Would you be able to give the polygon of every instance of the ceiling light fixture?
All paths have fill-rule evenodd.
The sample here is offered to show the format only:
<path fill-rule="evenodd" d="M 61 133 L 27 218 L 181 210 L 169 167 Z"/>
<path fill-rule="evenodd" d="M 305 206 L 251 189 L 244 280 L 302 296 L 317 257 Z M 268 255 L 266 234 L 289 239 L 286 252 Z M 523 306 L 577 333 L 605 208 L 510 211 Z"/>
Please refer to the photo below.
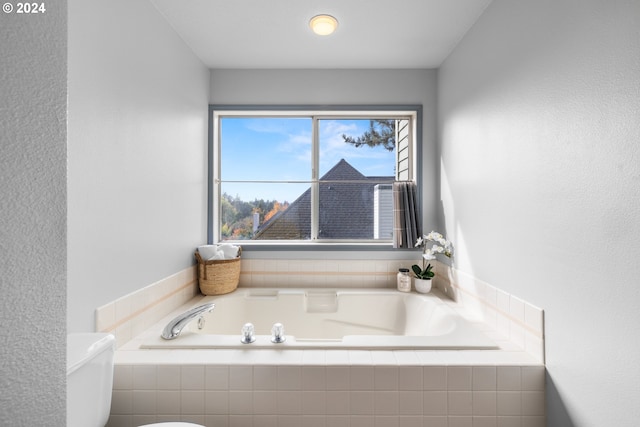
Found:
<path fill-rule="evenodd" d="M 323 14 L 315 16 L 309 21 L 309 25 L 312 30 L 317 34 L 322 36 L 331 34 L 335 31 L 338 25 L 337 19 L 332 16 Z"/>

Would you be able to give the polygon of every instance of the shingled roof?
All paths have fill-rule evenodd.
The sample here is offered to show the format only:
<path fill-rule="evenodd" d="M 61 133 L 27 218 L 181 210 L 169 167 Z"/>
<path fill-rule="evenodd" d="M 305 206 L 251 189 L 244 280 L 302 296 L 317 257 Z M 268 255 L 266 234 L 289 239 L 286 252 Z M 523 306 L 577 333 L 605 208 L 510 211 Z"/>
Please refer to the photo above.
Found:
<path fill-rule="evenodd" d="M 391 176 L 377 177 L 366 177 L 346 161 L 342 159 L 319 180 L 321 181 L 347 181 L 343 183 L 339 182 L 321 183 L 319 189 L 320 216 L 319 221 L 319 238 L 328 239 L 372 239 L 374 235 L 374 187 L 381 183 L 390 183 L 395 178 Z M 311 232 L 311 190 L 308 189 L 284 210 L 259 227 L 254 237 L 255 240 L 309 240 Z"/>

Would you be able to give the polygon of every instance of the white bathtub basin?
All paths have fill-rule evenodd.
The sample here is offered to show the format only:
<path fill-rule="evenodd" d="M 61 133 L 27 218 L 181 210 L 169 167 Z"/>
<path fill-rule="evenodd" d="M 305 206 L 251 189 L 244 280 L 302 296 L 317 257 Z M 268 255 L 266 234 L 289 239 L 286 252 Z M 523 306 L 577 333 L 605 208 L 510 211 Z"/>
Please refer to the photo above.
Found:
<path fill-rule="evenodd" d="M 159 337 L 164 324 L 158 326 L 158 334 L 144 341 L 141 348 L 161 348 L 191 349 L 200 348 L 267 348 L 290 349 L 310 348 L 409 349 L 496 349 L 497 345 L 469 322 L 461 317 L 435 294 L 402 293 L 394 290 L 376 289 L 240 289 L 228 295 L 203 297 L 193 305 L 215 302 L 216 306 L 212 313 L 203 315 L 204 322 L 192 321 L 176 339 L 167 341 Z M 242 327 L 247 321 L 255 325 L 256 341 L 250 344 L 242 344 L 240 340 Z M 276 322 L 284 324 L 286 341 L 278 344 L 271 343 L 271 327 Z"/>

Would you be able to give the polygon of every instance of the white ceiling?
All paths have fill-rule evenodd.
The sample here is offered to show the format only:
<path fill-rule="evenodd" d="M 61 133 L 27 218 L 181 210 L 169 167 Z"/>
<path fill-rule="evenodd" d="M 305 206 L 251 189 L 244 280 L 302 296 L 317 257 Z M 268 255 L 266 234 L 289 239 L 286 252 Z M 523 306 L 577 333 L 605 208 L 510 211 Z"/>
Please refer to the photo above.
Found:
<path fill-rule="evenodd" d="M 224 0 L 150 0 L 201 60 L 210 68 L 314 68 L 438 68 L 492 0 Z M 318 14 L 330 14 L 337 18 L 340 27 L 331 36 L 316 36 L 308 27 L 309 19 Z"/>

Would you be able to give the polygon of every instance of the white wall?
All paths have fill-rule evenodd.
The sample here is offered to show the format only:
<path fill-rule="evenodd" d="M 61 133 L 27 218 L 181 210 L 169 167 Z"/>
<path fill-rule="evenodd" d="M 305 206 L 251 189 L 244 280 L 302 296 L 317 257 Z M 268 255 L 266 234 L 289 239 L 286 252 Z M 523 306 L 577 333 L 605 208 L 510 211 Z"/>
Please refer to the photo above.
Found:
<path fill-rule="evenodd" d="M 548 426 L 636 426 L 640 417 L 640 366 L 637 359 L 640 352 L 640 286 L 640 217 L 640 31 L 640 3 L 636 1 L 559 0 L 495 0 L 439 70 L 439 129 L 442 161 L 441 190 L 447 232 L 457 246 L 456 267 L 545 309 L 547 378 Z"/>
<path fill-rule="evenodd" d="M 0 426 L 65 426 L 66 342 L 65 324 L 66 256 L 66 85 L 67 72 L 66 61 L 67 5 L 65 0 L 46 4 L 47 13 L 29 16 L 3 12 L 0 17 L 0 137 L 0 336 Z"/>
<path fill-rule="evenodd" d="M 436 88 L 437 70 L 356 70 L 352 69 L 328 70 L 241 70 L 213 69 L 211 73 L 210 104 L 248 105 L 423 105 L 422 172 L 425 183 L 422 193 L 425 208 L 423 212 L 423 225 L 425 229 L 434 227 L 437 219 L 436 189 L 434 185 L 438 163 L 434 155 L 436 143 Z M 346 256 L 357 256 L 357 254 L 346 254 Z"/>
<path fill-rule="evenodd" d="M 95 308 L 192 265 L 194 248 L 206 240 L 206 179 L 207 99 L 209 91 L 209 71 L 194 55 L 149 2 L 145 0 L 90 1 L 72 0 L 69 6 L 69 54 L 68 223 L 68 331 L 93 330 Z"/>

